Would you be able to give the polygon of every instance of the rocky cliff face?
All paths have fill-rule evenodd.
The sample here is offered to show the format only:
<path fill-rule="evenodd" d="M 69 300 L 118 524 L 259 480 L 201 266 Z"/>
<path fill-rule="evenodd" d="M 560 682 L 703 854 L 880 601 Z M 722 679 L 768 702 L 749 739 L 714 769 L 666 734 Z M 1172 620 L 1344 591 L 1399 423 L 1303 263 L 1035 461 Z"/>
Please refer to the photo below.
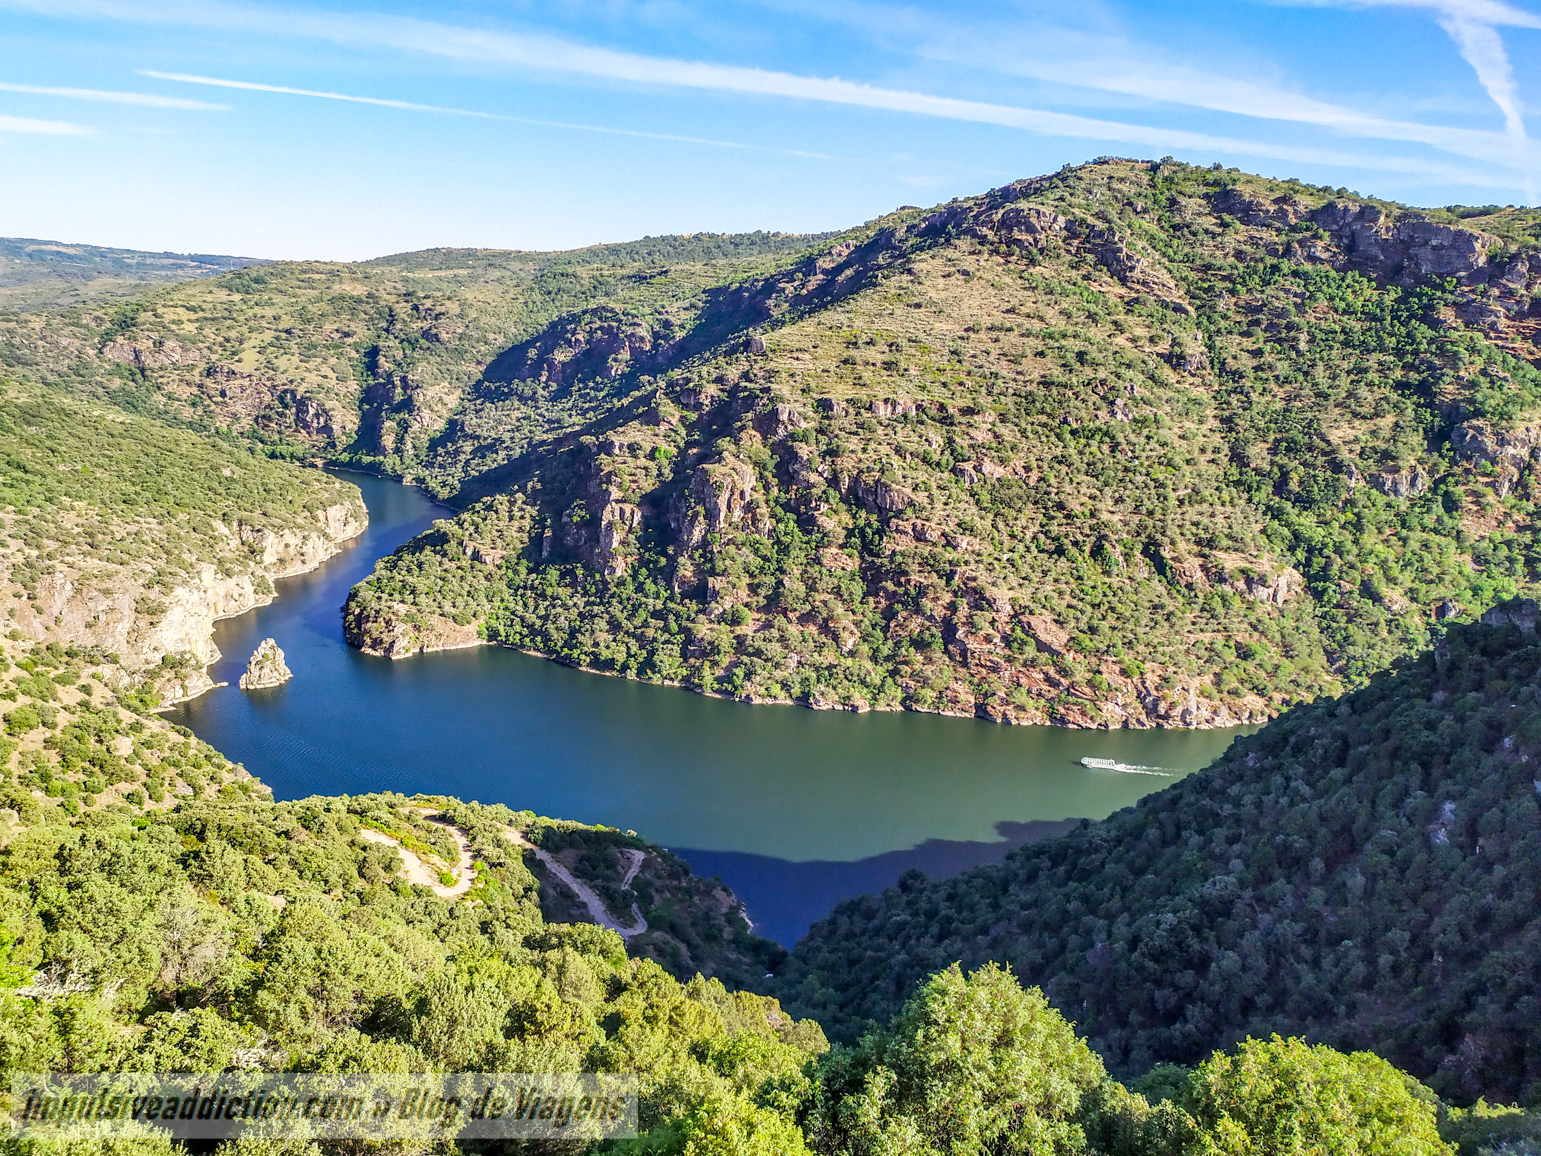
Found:
<path fill-rule="evenodd" d="M 126 679 L 149 678 L 158 688 L 163 704 L 194 698 L 214 685 L 202 669 L 222 657 L 212 638 L 214 621 L 240 614 L 273 600 L 273 580 L 309 571 L 338 552 L 343 543 L 362 532 L 368 520 L 360 502 L 342 502 L 315 512 L 315 529 L 266 529 L 236 523 L 217 527 L 229 546 L 219 562 L 196 562 L 170 590 L 153 584 L 142 571 L 102 565 L 57 566 L 41 577 L 12 621 L 24 636 L 117 655 Z"/>

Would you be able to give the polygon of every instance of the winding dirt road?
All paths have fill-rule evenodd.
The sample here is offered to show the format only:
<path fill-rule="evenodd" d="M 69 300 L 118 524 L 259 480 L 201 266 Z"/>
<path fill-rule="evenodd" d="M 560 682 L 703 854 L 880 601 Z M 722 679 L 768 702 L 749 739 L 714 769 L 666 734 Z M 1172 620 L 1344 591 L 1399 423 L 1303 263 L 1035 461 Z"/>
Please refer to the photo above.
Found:
<path fill-rule="evenodd" d="M 522 849 L 531 851 L 547 870 L 576 896 L 588 911 L 593 923 L 619 933 L 624 939 L 643 934 L 649 927 L 636 902 L 632 906 L 633 923 L 629 926 L 622 925 L 612 916 L 597 893 L 590 887 L 576 878 L 564 864 L 549 853 L 533 845 L 519 832 L 507 827 L 502 827 L 503 834 Z M 621 852 L 628 860 L 629 866 L 623 881 L 623 887 L 629 887 L 643 864 L 645 853 L 635 849 L 626 849 Z"/>

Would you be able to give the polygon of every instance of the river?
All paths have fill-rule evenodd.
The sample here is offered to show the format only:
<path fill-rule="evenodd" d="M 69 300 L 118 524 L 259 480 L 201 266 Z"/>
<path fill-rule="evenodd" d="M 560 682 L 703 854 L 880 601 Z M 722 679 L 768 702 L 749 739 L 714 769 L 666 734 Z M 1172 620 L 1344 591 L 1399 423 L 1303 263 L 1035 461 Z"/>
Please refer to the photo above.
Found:
<path fill-rule="evenodd" d="M 215 639 L 224 657 L 210 673 L 228 684 L 166 714 L 262 778 L 280 798 L 390 790 L 446 794 L 631 830 L 683 854 L 700 873 L 721 875 L 744 898 L 759 930 L 787 942 L 842 896 L 885 885 L 910 865 L 938 874 L 998 858 L 1012 845 L 1052 830 L 1043 821 L 1102 817 L 1210 762 L 1239 731 L 1074 731 L 904 713 L 851 714 L 739 703 L 582 672 L 502 648 L 481 647 L 392 661 L 360 654 L 343 641 L 340 609 L 351 586 L 369 573 L 375 561 L 447 514 L 420 491 L 352 473 L 370 511 L 369 529 L 318 570 L 278 582 L 274 603 L 216 625 Z M 247 694 L 235 686 L 249 655 L 264 637 L 275 637 L 296 677 L 282 687 Z M 1083 756 L 1160 768 L 1168 777 L 1083 767 Z"/>

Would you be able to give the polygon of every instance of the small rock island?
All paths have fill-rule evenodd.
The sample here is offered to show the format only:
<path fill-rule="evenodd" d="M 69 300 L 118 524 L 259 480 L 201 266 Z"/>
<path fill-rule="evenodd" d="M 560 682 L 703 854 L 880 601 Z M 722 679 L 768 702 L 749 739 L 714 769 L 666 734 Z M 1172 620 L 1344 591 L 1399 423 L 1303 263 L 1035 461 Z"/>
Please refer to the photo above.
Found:
<path fill-rule="evenodd" d="M 244 690 L 262 689 L 279 686 L 293 677 L 292 671 L 286 666 L 284 653 L 273 638 L 265 638 L 250 657 L 247 670 L 239 679 L 239 687 Z"/>

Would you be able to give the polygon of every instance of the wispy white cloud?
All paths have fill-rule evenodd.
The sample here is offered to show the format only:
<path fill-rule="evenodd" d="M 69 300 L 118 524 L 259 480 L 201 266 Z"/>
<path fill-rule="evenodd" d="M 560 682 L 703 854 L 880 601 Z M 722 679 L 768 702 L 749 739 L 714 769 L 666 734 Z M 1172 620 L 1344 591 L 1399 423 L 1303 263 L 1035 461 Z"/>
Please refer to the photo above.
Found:
<path fill-rule="evenodd" d="M 1511 136 L 1522 138 L 1526 135 L 1511 65 L 1501 36 L 1494 26 L 1456 17 L 1445 17 L 1438 22 L 1456 43 L 1463 57 L 1473 69 L 1480 83 L 1504 116 L 1507 131 Z"/>
<path fill-rule="evenodd" d="M 1526 135 L 1512 68 L 1499 28 L 1541 29 L 1541 15 L 1498 0 L 1315 0 L 1316 4 L 1346 7 L 1396 7 L 1434 12 L 1440 26 L 1454 41 L 1464 59 L 1472 68 L 1480 84 L 1503 115 L 1508 136 L 1522 140 Z"/>
<path fill-rule="evenodd" d="M 94 131 L 91 127 L 63 122 L 5 115 L 0 115 L 0 132 L 10 132 L 26 134 L 69 136 L 91 135 Z"/>
<path fill-rule="evenodd" d="M 255 91 L 317 98 L 407 110 L 431 112 L 490 119 L 503 119 L 489 113 L 392 99 L 363 96 L 196 75 L 142 69 L 139 74 L 152 78 L 176 82 L 240 90 Z"/>
<path fill-rule="evenodd" d="M 586 76 L 606 80 L 806 100 L 1009 127 L 1048 135 L 1107 141 L 1149 149 L 1180 149 L 1197 153 L 1252 156 L 1297 163 L 1366 167 L 1366 157 L 1332 149 L 1194 132 L 1168 126 L 1140 124 L 1025 107 L 949 97 L 844 80 L 738 66 L 645 55 L 585 45 L 541 34 L 519 34 L 454 26 L 408 18 L 370 19 L 327 17 L 312 23 L 317 34 L 345 42 L 366 43 L 459 59 Z M 1507 135 L 1381 120 L 1303 97 L 1293 99 L 1294 116 L 1360 136 L 1427 145 L 1470 158 L 1509 166 L 1516 161 L 1514 142 Z M 1396 156 L 1374 158 L 1373 167 L 1448 177 L 1457 169 Z M 1254 117 L 1289 106 L 1274 93 L 1247 92 Z"/>
<path fill-rule="evenodd" d="M 153 94 L 97 90 L 68 87 L 44 86 L 0 82 L 0 91 L 49 96 L 71 99 L 158 108 L 188 110 L 228 111 L 229 106 L 201 101 Z"/>
<path fill-rule="evenodd" d="M 1068 22 L 1070 13 L 1053 22 L 1035 17 L 1008 24 L 953 17 L 943 19 L 910 6 L 899 7 L 865 0 L 821 0 L 815 7 L 802 0 L 785 0 L 801 11 L 847 24 L 875 41 L 923 59 L 1048 82 L 1067 88 L 1093 91 L 1269 121 L 1322 127 L 1346 136 L 1423 145 L 1460 156 L 1511 167 L 1518 161 L 1511 134 L 1408 121 L 1306 95 L 1268 77 L 1242 76 L 1169 58 L 1158 46 L 1132 42 L 1105 18 L 1096 18 L 1090 30 Z M 1302 0 L 1311 7 L 1340 6 L 1357 0 Z"/>
<path fill-rule="evenodd" d="M 781 149 L 730 141 L 582 123 L 549 120 L 423 104 L 393 99 L 361 96 L 341 93 L 145 69 L 140 71 L 141 75 L 176 82 L 333 100 L 407 110 L 450 114 L 551 128 L 625 136 L 742 150 L 778 152 L 815 159 L 836 160 L 852 159 L 801 150 Z"/>
<path fill-rule="evenodd" d="M 801 100 L 1007 127 L 1047 135 L 1111 142 L 1147 150 L 1258 157 L 1294 163 L 1398 171 L 1472 184 L 1512 185 L 1513 179 L 1416 157 L 1366 155 L 1358 151 L 1220 135 L 928 93 L 827 77 L 635 53 L 588 45 L 541 33 L 518 33 L 381 14 L 344 14 L 168 0 L 151 7 L 137 0 L 47 0 L 50 10 L 162 23 L 218 27 L 327 40 L 351 48 L 384 48 L 536 73 L 576 75 L 605 81 Z M 1301 95 L 1278 92 L 1262 84 L 1238 80 L 1219 84 L 1201 72 L 1148 68 L 1089 82 L 1081 72 L 1082 85 L 1273 120 L 1293 120 L 1364 138 L 1426 145 L 1460 157 L 1532 171 L 1541 165 L 1534 146 L 1509 133 L 1459 129 L 1379 118 Z M 1497 0 L 1446 0 L 1447 5 L 1513 23 L 1529 15 Z M 1064 70 L 1040 62 L 1037 73 L 1055 80 L 1077 62 L 1067 60 Z M 0 0 L 0 5 L 37 10 L 42 0 Z M 1397 0 L 1316 0 L 1320 3 L 1391 3 Z M 1426 7 L 1439 7 L 1435 0 L 1408 0 Z M 360 97 L 363 103 L 408 104 Z M 305 93 L 342 99 L 341 94 Z M 1202 96 L 1206 86 L 1219 95 Z"/>

